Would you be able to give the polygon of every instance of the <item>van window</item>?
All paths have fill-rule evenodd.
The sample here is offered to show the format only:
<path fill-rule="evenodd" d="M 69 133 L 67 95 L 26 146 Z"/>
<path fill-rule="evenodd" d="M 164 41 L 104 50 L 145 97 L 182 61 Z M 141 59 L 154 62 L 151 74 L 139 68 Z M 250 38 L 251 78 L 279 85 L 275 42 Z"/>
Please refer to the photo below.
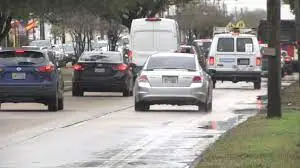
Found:
<path fill-rule="evenodd" d="M 220 52 L 234 52 L 234 38 L 219 38 L 218 40 L 217 51 Z"/>
<path fill-rule="evenodd" d="M 253 47 L 253 42 L 252 38 L 237 38 L 237 52 L 246 52 L 246 46 L 247 44 L 251 44 L 252 45 L 252 49 L 250 48 L 253 53 L 254 48 Z"/>
<path fill-rule="evenodd" d="M 154 50 L 153 37 L 153 32 L 147 31 L 142 31 L 138 32 L 135 32 L 134 35 L 133 40 L 132 42 L 135 50 L 138 51 L 152 51 Z"/>

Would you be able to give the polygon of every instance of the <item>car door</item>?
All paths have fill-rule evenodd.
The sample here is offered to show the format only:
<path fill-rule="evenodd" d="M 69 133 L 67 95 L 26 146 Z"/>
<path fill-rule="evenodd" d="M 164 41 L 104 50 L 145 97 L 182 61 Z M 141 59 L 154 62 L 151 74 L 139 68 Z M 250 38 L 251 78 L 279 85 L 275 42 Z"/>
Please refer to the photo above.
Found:
<path fill-rule="evenodd" d="M 236 71 L 236 64 L 237 60 L 235 50 L 235 41 L 234 37 L 220 37 L 217 42 L 217 48 L 215 57 L 216 65 L 216 70 L 221 71 Z"/>
<path fill-rule="evenodd" d="M 256 55 L 254 46 L 254 42 L 252 38 L 253 37 L 237 37 L 236 40 L 236 55 L 237 71 L 254 71 L 256 67 Z"/>

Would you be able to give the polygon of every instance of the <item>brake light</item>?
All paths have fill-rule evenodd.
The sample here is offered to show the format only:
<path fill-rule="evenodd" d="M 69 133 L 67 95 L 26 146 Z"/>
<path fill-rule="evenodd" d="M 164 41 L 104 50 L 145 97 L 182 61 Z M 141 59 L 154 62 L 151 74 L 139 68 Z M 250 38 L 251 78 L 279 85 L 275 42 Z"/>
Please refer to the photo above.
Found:
<path fill-rule="evenodd" d="M 149 83 L 148 77 L 145 75 L 141 75 L 140 77 L 139 75 L 138 82 L 143 83 Z"/>
<path fill-rule="evenodd" d="M 256 66 L 261 66 L 261 58 L 260 57 L 256 57 Z"/>
<path fill-rule="evenodd" d="M 18 49 L 14 52 L 17 54 L 21 54 L 25 53 L 25 51 L 20 49 Z"/>
<path fill-rule="evenodd" d="M 214 65 L 215 64 L 215 60 L 214 57 L 209 57 L 209 65 Z"/>
<path fill-rule="evenodd" d="M 202 77 L 200 76 L 194 76 L 193 81 L 191 82 L 196 83 L 201 83 L 202 81 Z"/>
<path fill-rule="evenodd" d="M 291 58 L 287 57 L 285 58 L 285 62 L 290 62 L 291 60 Z"/>
<path fill-rule="evenodd" d="M 73 67 L 74 70 L 77 71 L 83 71 L 84 69 L 83 65 L 79 64 L 75 64 Z"/>
<path fill-rule="evenodd" d="M 112 68 L 113 70 L 124 71 L 128 69 L 128 66 L 125 64 L 120 64 L 116 66 L 113 66 Z"/>
<path fill-rule="evenodd" d="M 43 66 L 42 66 L 38 68 L 39 72 L 49 73 L 54 71 L 55 69 L 54 65 L 50 64 L 49 65 Z"/>
<path fill-rule="evenodd" d="M 147 18 L 146 21 L 161 21 L 161 19 L 159 18 L 154 17 L 152 18 Z"/>

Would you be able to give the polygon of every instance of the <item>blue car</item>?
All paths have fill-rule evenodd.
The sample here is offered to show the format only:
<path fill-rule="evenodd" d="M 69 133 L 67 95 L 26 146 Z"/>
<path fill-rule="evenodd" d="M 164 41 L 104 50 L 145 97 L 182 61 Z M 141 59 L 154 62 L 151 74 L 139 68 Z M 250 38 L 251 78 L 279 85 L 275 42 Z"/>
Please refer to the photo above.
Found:
<path fill-rule="evenodd" d="M 63 110 L 64 106 L 64 84 L 62 76 L 60 71 L 60 67 L 56 65 L 55 59 L 53 55 L 50 51 L 44 50 L 37 50 L 25 48 L 19 49 L 4 49 L 0 50 L 0 108 L 2 103 L 41 103 L 48 106 L 48 110 L 54 112 L 59 110 Z"/>

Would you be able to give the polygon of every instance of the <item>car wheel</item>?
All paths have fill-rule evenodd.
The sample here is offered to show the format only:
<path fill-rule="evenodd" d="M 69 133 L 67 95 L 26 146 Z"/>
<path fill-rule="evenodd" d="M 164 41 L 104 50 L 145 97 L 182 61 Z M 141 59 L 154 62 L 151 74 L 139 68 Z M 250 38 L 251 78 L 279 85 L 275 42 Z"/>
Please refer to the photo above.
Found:
<path fill-rule="evenodd" d="M 55 97 L 50 99 L 48 105 L 48 111 L 54 112 L 58 111 L 58 98 L 56 95 Z"/>
<path fill-rule="evenodd" d="M 59 100 L 58 98 L 58 110 L 63 110 L 64 108 L 64 98 L 60 98 Z"/>
<path fill-rule="evenodd" d="M 76 97 L 80 97 L 84 96 L 84 92 L 80 87 L 73 85 L 72 90 L 72 96 Z"/>
<path fill-rule="evenodd" d="M 0 109 L 1 111 L 1 106 L 2 104 L 0 102 Z"/>
<path fill-rule="evenodd" d="M 285 72 L 283 68 L 281 71 L 281 76 L 282 78 L 285 77 Z"/>
<path fill-rule="evenodd" d="M 293 73 L 293 71 L 288 71 L 287 73 L 288 75 L 292 75 Z"/>
<path fill-rule="evenodd" d="M 254 89 L 258 89 L 257 90 L 261 89 L 261 82 L 254 82 Z"/>
<path fill-rule="evenodd" d="M 215 90 L 216 86 L 216 81 L 213 81 L 213 87 Z"/>
<path fill-rule="evenodd" d="M 135 111 L 148 111 L 150 109 L 150 105 L 147 105 L 143 103 L 135 103 Z"/>
<path fill-rule="evenodd" d="M 128 88 L 124 91 L 123 92 L 123 97 L 129 97 L 131 93 L 129 88 Z"/>

